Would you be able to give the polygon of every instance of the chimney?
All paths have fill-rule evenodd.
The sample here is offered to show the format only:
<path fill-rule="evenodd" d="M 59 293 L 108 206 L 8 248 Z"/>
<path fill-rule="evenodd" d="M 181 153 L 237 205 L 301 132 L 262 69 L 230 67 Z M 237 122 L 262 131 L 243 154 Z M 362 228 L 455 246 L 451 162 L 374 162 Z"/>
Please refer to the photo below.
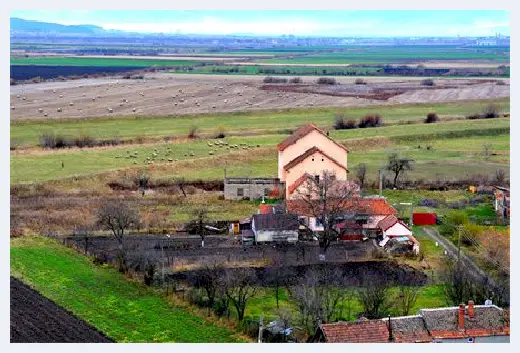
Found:
<path fill-rule="evenodd" d="M 465 306 L 464 304 L 460 304 L 458 310 L 458 328 L 459 330 L 463 330 L 464 328 L 464 322 L 465 310 Z"/>
<path fill-rule="evenodd" d="M 468 300 L 468 307 L 467 309 L 469 318 L 474 318 L 474 301 L 470 300 L 469 302 Z"/>

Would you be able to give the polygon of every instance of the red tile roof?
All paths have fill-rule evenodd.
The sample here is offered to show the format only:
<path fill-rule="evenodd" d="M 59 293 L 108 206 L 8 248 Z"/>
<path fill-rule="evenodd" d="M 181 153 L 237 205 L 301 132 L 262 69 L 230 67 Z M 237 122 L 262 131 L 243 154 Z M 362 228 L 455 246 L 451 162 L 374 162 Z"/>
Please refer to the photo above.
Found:
<path fill-rule="evenodd" d="M 344 146 L 336 142 L 328 137 L 323 131 L 313 124 L 309 124 L 299 128 L 291 135 L 285 139 L 277 145 L 277 150 L 282 151 L 291 145 L 296 143 L 300 139 L 313 131 L 316 131 L 325 136 L 335 143 L 335 144 L 344 149 L 348 152 L 348 149 Z"/>
<path fill-rule="evenodd" d="M 309 178 L 312 177 L 307 173 L 305 173 L 297 179 L 293 184 L 289 186 L 288 191 L 289 194 L 291 194 L 301 185 Z"/>
<path fill-rule="evenodd" d="M 259 208 L 260 214 L 270 214 L 274 213 L 274 206 L 270 205 L 262 204 L 260 204 Z"/>
<path fill-rule="evenodd" d="M 389 331 L 386 323 L 380 320 L 366 320 L 368 321 L 348 322 L 340 322 L 332 324 L 324 324 L 320 325 L 321 330 L 325 338 L 326 342 L 335 343 L 385 343 L 389 342 Z"/>
<path fill-rule="evenodd" d="M 385 231 L 394 225 L 399 221 L 397 217 L 393 215 L 390 215 L 378 222 L 378 226 L 381 230 Z"/>
<path fill-rule="evenodd" d="M 330 160 L 341 168 L 345 169 L 348 173 L 348 170 L 345 165 L 343 165 L 317 147 L 312 147 L 302 154 L 295 158 L 284 166 L 284 168 L 287 172 L 289 170 L 303 161 L 312 155 L 317 152 L 319 153 Z"/>
<path fill-rule="evenodd" d="M 354 212 L 359 214 L 374 215 L 394 215 L 398 212 L 384 199 L 353 199 L 349 200 L 343 201 L 343 206 L 346 212 Z M 312 210 L 308 203 L 304 200 L 295 199 L 295 200 L 286 200 L 287 211 L 303 216 L 313 216 Z"/>

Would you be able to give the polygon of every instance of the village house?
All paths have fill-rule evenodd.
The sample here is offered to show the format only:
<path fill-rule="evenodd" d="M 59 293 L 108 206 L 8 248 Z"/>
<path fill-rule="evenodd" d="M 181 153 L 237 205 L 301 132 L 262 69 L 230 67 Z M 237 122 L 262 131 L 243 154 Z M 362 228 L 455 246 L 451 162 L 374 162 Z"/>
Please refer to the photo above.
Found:
<path fill-rule="evenodd" d="M 467 307 L 463 304 L 457 307 L 426 309 L 419 310 L 418 315 L 373 320 L 361 319 L 355 322 L 339 322 L 320 325 L 313 339 L 314 342 L 343 343 L 453 343 L 457 342 L 478 343 L 509 343 L 510 337 L 509 312 L 494 305 L 474 305 L 473 301 L 469 301 Z"/>
<path fill-rule="evenodd" d="M 283 196 L 282 193 L 286 185 L 277 178 L 224 178 L 224 198 L 230 200 L 254 199 L 258 199 L 262 197 L 278 197 Z"/>
<path fill-rule="evenodd" d="M 278 179 L 285 184 L 285 196 L 288 200 L 292 194 L 308 175 L 316 179 L 323 178 L 324 171 L 334 175 L 337 180 L 347 180 L 348 169 L 347 168 L 347 160 L 348 150 L 342 145 L 329 138 L 326 133 L 313 124 L 308 124 L 298 129 L 290 136 L 278 144 Z"/>
<path fill-rule="evenodd" d="M 390 215 L 378 222 L 378 228 L 382 231 L 378 239 L 380 247 L 398 247 L 407 250 L 408 247 L 413 253 L 418 254 L 419 252 L 419 243 L 412 234 L 412 230 L 402 221 L 398 219 L 395 215 Z"/>
<path fill-rule="evenodd" d="M 390 215 L 396 215 L 397 211 L 383 198 L 353 198 L 351 199 L 342 201 L 342 205 L 344 209 L 345 213 L 341 221 L 335 226 L 342 237 L 346 240 L 358 240 L 363 237 L 376 238 L 381 232 L 378 226 L 379 221 Z M 303 226 L 314 232 L 318 233 L 323 231 L 323 225 L 318 217 L 314 214 L 312 209 L 308 203 L 300 199 L 291 199 L 286 201 L 286 205 L 287 211 L 298 215 Z M 350 234 L 345 234 L 349 232 L 355 232 Z M 361 238 L 359 233 L 361 231 Z"/>

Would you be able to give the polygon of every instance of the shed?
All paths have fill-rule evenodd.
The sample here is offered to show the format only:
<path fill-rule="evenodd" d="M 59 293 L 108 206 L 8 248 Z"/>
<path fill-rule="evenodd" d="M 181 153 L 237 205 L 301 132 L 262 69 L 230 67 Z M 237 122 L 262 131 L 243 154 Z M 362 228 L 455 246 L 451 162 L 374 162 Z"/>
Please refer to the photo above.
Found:
<path fill-rule="evenodd" d="M 299 223 L 298 216 L 294 214 L 289 214 L 272 213 L 268 214 L 259 214 L 253 215 L 251 226 L 254 236 L 256 242 L 268 242 L 279 241 L 296 242 L 298 238 Z"/>

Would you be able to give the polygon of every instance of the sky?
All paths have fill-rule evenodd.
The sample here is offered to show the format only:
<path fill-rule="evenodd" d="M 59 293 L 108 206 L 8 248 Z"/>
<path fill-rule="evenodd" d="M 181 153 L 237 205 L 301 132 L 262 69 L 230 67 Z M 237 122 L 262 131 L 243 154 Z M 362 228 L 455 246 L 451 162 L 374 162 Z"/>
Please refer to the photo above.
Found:
<path fill-rule="evenodd" d="M 338 36 L 385 37 L 404 36 L 408 37 L 431 36 L 492 36 L 496 33 L 503 35 L 510 35 L 509 11 L 493 10 L 358 10 L 353 11 L 339 10 L 280 11 L 276 10 L 221 10 L 215 11 L 197 10 L 193 11 L 177 10 L 103 10 L 81 11 L 47 10 L 43 11 L 27 10 L 11 11 L 10 16 L 31 20 L 64 24 L 90 24 L 109 29 L 151 33 L 213 34 L 217 35 L 236 34 L 316 36 Z"/>

